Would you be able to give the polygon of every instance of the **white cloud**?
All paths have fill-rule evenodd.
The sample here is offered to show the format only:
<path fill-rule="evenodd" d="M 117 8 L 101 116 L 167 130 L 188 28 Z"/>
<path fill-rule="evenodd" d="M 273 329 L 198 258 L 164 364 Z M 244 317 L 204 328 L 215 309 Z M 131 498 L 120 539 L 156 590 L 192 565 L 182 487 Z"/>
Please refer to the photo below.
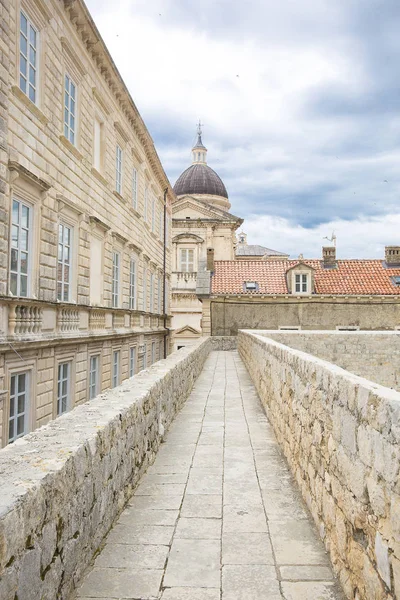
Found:
<path fill-rule="evenodd" d="M 398 245 L 399 241 L 400 215 L 394 214 L 376 218 L 356 220 L 352 221 L 336 220 L 311 228 L 305 228 L 298 225 L 292 225 L 287 219 L 265 216 L 252 215 L 247 218 L 242 228 L 247 234 L 248 244 L 260 244 L 270 248 L 290 254 L 292 258 L 297 258 L 300 253 L 306 258 L 320 258 L 322 254 L 322 246 L 331 244 L 325 237 L 331 238 L 333 230 L 337 238 L 337 258 L 385 258 L 385 245 Z"/>

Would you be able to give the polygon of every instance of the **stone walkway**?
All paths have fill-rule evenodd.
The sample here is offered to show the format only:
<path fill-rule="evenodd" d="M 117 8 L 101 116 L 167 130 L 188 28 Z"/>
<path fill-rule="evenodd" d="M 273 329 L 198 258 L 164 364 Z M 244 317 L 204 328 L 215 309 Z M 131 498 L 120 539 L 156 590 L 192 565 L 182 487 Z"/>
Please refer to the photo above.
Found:
<path fill-rule="evenodd" d="M 236 352 L 212 352 L 189 398 L 171 427 L 154 463 L 143 478 L 130 502 L 106 540 L 104 548 L 78 589 L 76 597 L 82 599 L 243 600 L 335 600 L 342 597 L 329 565 L 328 557 L 299 496 L 244 365 Z"/>

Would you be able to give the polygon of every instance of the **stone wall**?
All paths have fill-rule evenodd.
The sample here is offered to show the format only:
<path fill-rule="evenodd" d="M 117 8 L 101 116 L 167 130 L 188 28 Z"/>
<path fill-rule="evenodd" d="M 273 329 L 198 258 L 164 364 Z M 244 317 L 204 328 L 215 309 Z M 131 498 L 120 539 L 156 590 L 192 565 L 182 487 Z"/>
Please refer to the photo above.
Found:
<path fill-rule="evenodd" d="M 333 363 L 360 376 L 383 385 L 400 391 L 400 332 L 338 332 L 319 332 L 315 331 L 306 333 L 293 331 L 289 332 L 260 332 L 264 335 L 281 343 L 306 352 Z"/>
<path fill-rule="evenodd" d="M 348 598 L 356 600 L 386 600 L 400 597 L 400 494 L 399 481 L 400 451 L 400 393 L 349 373 L 339 367 L 251 332 L 240 332 L 238 339 L 239 351 L 255 384 L 277 437 L 327 548 Z"/>
<path fill-rule="evenodd" d="M 213 347 L 209 338 L 203 338 L 190 347 L 182 349 L 116 388 L 62 416 L 41 429 L 22 438 L 0 451 L 1 494 L 0 500 L 0 600 L 66 599 L 90 562 L 116 517 L 129 499 L 138 480 L 154 459 L 164 432 L 188 396 L 209 352 Z"/>
<path fill-rule="evenodd" d="M 365 330 L 394 330 L 396 326 L 400 326 L 400 298 L 378 296 L 374 297 L 338 297 L 334 298 L 313 296 L 301 298 L 297 297 L 265 297 L 265 298 L 242 296 L 242 298 L 229 299 L 222 297 L 209 300 L 203 300 L 203 322 L 208 325 L 209 314 L 211 313 L 211 335 L 236 335 L 239 329 L 278 329 L 283 326 L 288 327 L 300 327 L 304 330 L 334 330 L 339 326 L 355 326 Z M 210 331 L 203 326 L 203 334 Z"/>

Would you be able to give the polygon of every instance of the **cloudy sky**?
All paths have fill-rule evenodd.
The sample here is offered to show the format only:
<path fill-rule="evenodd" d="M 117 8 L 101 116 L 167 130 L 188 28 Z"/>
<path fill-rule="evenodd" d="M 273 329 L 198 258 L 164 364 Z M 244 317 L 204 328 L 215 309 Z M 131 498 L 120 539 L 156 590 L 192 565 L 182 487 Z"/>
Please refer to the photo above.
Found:
<path fill-rule="evenodd" d="M 249 242 L 258 243 L 298 256 L 319 257 L 324 239 L 335 230 L 339 257 L 383 257 L 385 244 L 400 244 L 400 4 L 396 0 L 233 0 L 87 0 L 88 7 L 147 125 L 172 184 L 191 161 L 190 150 L 199 116 L 204 124 L 203 140 L 208 149 L 208 162 L 221 176 L 228 190 L 233 213 L 244 218 Z"/>

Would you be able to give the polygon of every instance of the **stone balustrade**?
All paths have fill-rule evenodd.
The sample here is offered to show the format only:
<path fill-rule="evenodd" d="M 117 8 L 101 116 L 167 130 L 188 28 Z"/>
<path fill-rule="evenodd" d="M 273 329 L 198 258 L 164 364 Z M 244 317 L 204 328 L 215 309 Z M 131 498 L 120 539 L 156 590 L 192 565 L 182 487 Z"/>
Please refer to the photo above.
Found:
<path fill-rule="evenodd" d="M 171 275 L 171 283 L 172 289 L 187 290 L 196 290 L 197 272 L 173 272 Z"/>
<path fill-rule="evenodd" d="M 90 307 L 57 303 L 51 304 L 33 300 L 0 300 L 0 337 L 12 340 L 19 339 L 47 339 L 58 336 L 60 333 L 84 337 L 94 332 L 102 332 L 112 335 L 115 329 L 140 332 L 144 329 L 156 330 L 164 327 L 164 317 L 136 310 L 112 309 L 104 307 Z"/>
<path fill-rule="evenodd" d="M 9 307 L 8 324 L 9 335 L 18 335 L 37 334 L 41 332 L 42 326 L 42 308 L 36 304 L 27 302 L 25 303 L 10 303 Z"/>
<path fill-rule="evenodd" d="M 356 600 L 387 600 L 400 598 L 400 496 L 399 480 L 400 458 L 400 392 L 367 380 L 326 361 L 273 340 L 265 333 L 242 331 L 238 337 L 238 348 L 260 396 L 276 435 L 324 542 L 347 597 Z M 389 360 L 393 349 L 388 343 L 387 355 Z M 307 341 L 310 350 L 313 342 L 310 337 Z M 364 332 L 363 343 L 369 334 Z"/>

